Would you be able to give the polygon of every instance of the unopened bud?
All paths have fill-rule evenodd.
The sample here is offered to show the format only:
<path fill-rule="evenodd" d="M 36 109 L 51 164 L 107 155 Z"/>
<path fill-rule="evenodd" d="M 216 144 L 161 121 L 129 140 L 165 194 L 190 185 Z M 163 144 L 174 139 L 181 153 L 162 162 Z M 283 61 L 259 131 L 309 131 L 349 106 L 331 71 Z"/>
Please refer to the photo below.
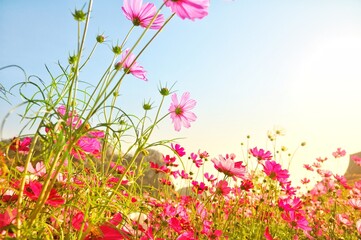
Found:
<path fill-rule="evenodd" d="M 170 93 L 169 89 L 166 87 L 164 87 L 159 90 L 159 91 L 162 96 L 168 96 Z"/>
<path fill-rule="evenodd" d="M 75 20 L 79 22 L 85 21 L 86 17 L 86 13 L 83 12 L 83 10 L 75 10 L 73 14 L 72 14 Z"/>
<path fill-rule="evenodd" d="M 112 49 L 113 53 L 117 55 L 120 55 L 122 51 L 121 47 L 119 46 L 113 46 Z"/>
<path fill-rule="evenodd" d="M 103 43 L 105 41 L 105 37 L 103 35 L 99 35 L 96 37 L 96 41 L 99 43 Z"/>

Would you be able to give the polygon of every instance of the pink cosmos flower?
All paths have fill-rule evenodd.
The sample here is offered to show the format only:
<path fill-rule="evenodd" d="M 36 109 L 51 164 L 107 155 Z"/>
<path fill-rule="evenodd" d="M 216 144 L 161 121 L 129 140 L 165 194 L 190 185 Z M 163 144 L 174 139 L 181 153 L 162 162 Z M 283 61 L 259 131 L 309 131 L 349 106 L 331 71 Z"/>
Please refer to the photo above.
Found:
<path fill-rule="evenodd" d="M 133 53 L 129 53 L 130 49 L 126 49 L 122 55 L 120 62 L 119 61 L 116 65 L 118 66 L 119 65 L 124 68 L 124 72 L 126 73 L 130 73 L 134 76 L 142 80 L 147 81 L 146 74 L 146 72 L 143 67 L 138 64 L 135 60 L 135 56 Z"/>
<path fill-rule="evenodd" d="M 190 19 L 194 21 L 195 18 L 201 19 L 206 16 L 208 15 L 209 0 L 164 0 L 166 6 L 171 8 L 172 12 L 176 13 L 181 19 Z"/>
<path fill-rule="evenodd" d="M 358 165 L 361 166 L 361 157 L 359 157 L 355 155 L 350 158 Z"/>
<path fill-rule="evenodd" d="M 304 168 L 310 171 L 314 171 L 314 169 L 312 168 L 313 167 L 308 164 L 304 164 Z"/>
<path fill-rule="evenodd" d="M 15 209 L 11 210 L 10 208 L 6 208 L 4 213 L 0 213 L 0 235 L 5 234 L 6 234 L 7 228 L 7 226 L 11 225 L 15 219 L 17 214 L 17 209 Z M 11 234 L 10 233 L 10 229 L 8 229 L 9 233 L 9 235 L 13 235 Z"/>
<path fill-rule="evenodd" d="M 89 154 L 97 158 L 100 158 L 101 150 L 101 145 L 100 141 L 96 138 L 84 136 L 83 136 L 81 137 L 80 137 L 75 146 L 72 150 L 71 153 L 76 159 L 81 160 L 85 160 L 85 159 L 88 153 Z"/>
<path fill-rule="evenodd" d="M 57 111 L 60 115 L 60 116 L 64 117 L 66 114 L 68 112 L 68 118 L 66 119 L 66 123 L 69 127 L 71 125 L 72 127 L 79 128 L 81 126 L 82 122 L 75 110 L 69 113 L 65 105 L 60 105 L 62 106 L 58 107 Z"/>
<path fill-rule="evenodd" d="M 289 223 L 289 226 L 295 229 L 301 229 L 305 231 L 309 231 L 313 229 L 308 226 L 308 222 L 305 217 L 301 213 L 294 211 L 285 211 L 285 212 L 281 214 L 281 216 L 285 221 Z"/>
<path fill-rule="evenodd" d="M 198 157 L 198 155 L 194 153 L 191 153 L 190 158 L 196 166 L 198 168 L 203 165 L 203 160 L 201 159 L 197 159 Z"/>
<path fill-rule="evenodd" d="M 357 210 L 361 210 L 361 199 L 357 198 L 352 198 L 348 200 L 348 204 L 352 207 Z"/>
<path fill-rule="evenodd" d="M 256 147 L 252 149 L 250 149 L 250 153 L 256 158 L 259 160 L 257 161 L 266 160 L 271 160 L 272 158 L 271 152 L 270 151 L 266 151 L 262 149 L 257 150 L 259 149 Z"/>
<path fill-rule="evenodd" d="M 172 147 L 173 151 L 175 151 L 179 157 L 182 157 L 186 154 L 184 148 L 179 145 L 181 144 L 174 144 L 176 145 L 171 144 L 171 149 Z"/>
<path fill-rule="evenodd" d="M 248 173 L 246 168 L 242 163 L 244 162 L 240 161 L 236 162 L 234 161 L 235 155 L 228 156 L 224 157 L 220 155 L 218 160 L 215 158 L 211 160 L 214 164 L 214 166 L 218 171 L 223 173 L 228 176 L 237 177 L 243 179 L 248 179 Z"/>
<path fill-rule="evenodd" d="M 254 187 L 253 182 L 250 180 L 246 179 L 242 181 L 240 188 L 243 190 L 248 192 L 248 191 Z"/>
<path fill-rule="evenodd" d="M 221 195 L 225 195 L 230 194 L 228 193 L 232 190 L 230 189 L 232 188 L 228 187 L 228 182 L 224 180 L 220 180 L 217 184 L 216 186 L 217 188 L 216 192 L 217 190 L 217 192 L 223 194 Z"/>
<path fill-rule="evenodd" d="M 276 161 L 271 161 L 267 160 L 264 165 L 264 169 L 263 170 L 267 176 L 268 176 L 272 179 L 276 179 L 281 183 L 285 183 L 289 177 L 290 176 L 287 170 L 286 169 L 282 169 L 281 165 L 275 162 Z"/>
<path fill-rule="evenodd" d="M 218 179 L 212 174 L 209 174 L 208 172 L 204 174 L 204 177 L 210 182 L 212 182 Z"/>
<path fill-rule="evenodd" d="M 196 101 L 192 99 L 190 99 L 190 93 L 188 92 L 184 92 L 179 103 L 176 93 L 175 92 L 172 96 L 172 101 L 171 105 L 169 109 L 171 119 L 174 124 L 174 127 L 176 131 L 180 131 L 182 125 L 187 128 L 191 127 L 190 126 L 190 122 L 192 122 L 196 120 L 196 116 L 193 112 L 189 111 L 191 110 L 195 107 L 196 103 Z"/>
<path fill-rule="evenodd" d="M 87 229 L 89 224 L 87 223 L 89 222 L 84 222 L 84 215 L 82 212 L 80 212 L 76 214 L 72 219 L 72 225 L 74 228 L 75 229 L 79 231 L 80 230 L 82 225 L 83 225 L 83 221 L 84 223 L 83 230 L 84 233 Z"/>
<path fill-rule="evenodd" d="M 352 221 L 350 219 L 348 215 L 343 213 L 344 214 L 336 214 L 336 218 L 337 224 L 340 224 L 338 225 L 343 224 L 349 226 L 353 225 L 352 224 Z"/>
<path fill-rule="evenodd" d="M 25 196 L 26 195 L 32 200 L 36 201 L 39 197 L 42 190 L 43 185 L 40 182 L 36 181 L 32 181 L 25 185 L 24 192 Z M 54 188 L 52 190 L 51 188 L 50 194 L 48 198 L 45 203 L 54 207 L 64 204 L 65 200 L 60 196 Z"/>
<path fill-rule="evenodd" d="M 157 13 L 157 9 L 153 3 L 149 3 L 143 4 L 143 0 L 124 0 L 124 4 L 122 8 L 123 11 L 127 19 L 129 19 L 134 25 L 135 26 L 139 26 L 139 25 L 144 28 L 147 28 Z M 164 18 L 162 14 L 159 14 L 156 18 L 152 24 L 150 28 L 153 29 L 160 29 L 162 26 L 164 22 Z"/>
<path fill-rule="evenodd" d="M 337 148 L 337 150 L 331 154 L 336 158 L 344 157 L 346 155 L 346 151 L 341 149 L 342 148 Z"/>
<path fill-rule="evenodd" d="M 193 186 L 192 189 L 195 193 L 200 194 L 204 193 L 203 192 L 208 190 L 208 186 L 205 185 L 204 182 L 197 183 L 199 182 L 197 181 L 193 181 L 191 182 Z"/>
<path fill-rule="evenodd" d="M 29 147 L 31 143 L 32 139 L 33 138 L 27 137 L 26 137 L 21 140 L 20 138 L 14 137 L 12 141 L 10 147 L 11 150 L 19 152 L 21 154 L 28 154 L 29 150 Z"/>
<path fill-rule="evenodd" d="M 269 227 L 267 226 L 265 230 L 264 235 L 266 239 L 267 240 L 274 240 L 274 238 L 272 236 L 269 231 Z"/>
<path fill-rule="evenodd" d="M 34 174 L 36 176 L 40 177 L 45 175 L 46 173 L 46 171 L 44 163 L 42 161 L 37 163 L 36 162 L 35 169 L 30 162 L 30 164 L 28 164 L 27 171 L 28 172 Z M 18 166 L 15 168 L 21 172 L 25 171 L 23 166 Z"/>
<path fill-rule="evenodd" d="M 310 179 L 306 178 L 302 178 L 304 179 L 301 179 L 301 183 L 304 184 L 306 184 L 310 182 Z"/>

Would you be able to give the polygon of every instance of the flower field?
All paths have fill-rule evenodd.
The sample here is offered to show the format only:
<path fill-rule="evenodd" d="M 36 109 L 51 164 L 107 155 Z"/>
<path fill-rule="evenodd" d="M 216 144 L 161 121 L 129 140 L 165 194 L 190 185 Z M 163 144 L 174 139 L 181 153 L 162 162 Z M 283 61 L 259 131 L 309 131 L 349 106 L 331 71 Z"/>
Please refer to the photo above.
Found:
<path fill-rule="evenodd" d="M 24 100 L 25 111 L 20 115 L 27 126 L 34 129 L 32 134 L 20 134 L 10 140 L 0 142 L 0 239 L 7 239 L 165 239 L 189 240 L 207 239 L 361 239 L 361 179 L 351 184 L 342 176 L 325 169 L 324 162 L 346 157 L 346 151 L 339 148 L 329 158 L 316 158 L 312 165 L 305 164 L 304 168 L 319 178 L 315 183 L 307 176 L 299 183 L 294 183 L 288 169 L 291 162 L 279 163 L 275 149 L 263 149 L 255 146 L 247 147 L 244 156 L 232 153 L 210 157 L 206 149 L 193 151 L 183 147 L 179 139 L 152 140 L 154 130 L 164 121 L 171 121 L 176 132 L 189 127 L 196 121 L 196 102 L 189 92 L 175 93 L 174 87 L 159 86 L 159 102 L 144 101 L 142 108 L 143 115 L 137 116 L 124 111 L 118 101 L 123 80 L 130 76 L 148 82 L 147 73 L 138 59 L 151 44 L 172 18 L 177 17 L 183 20 L 199 21 L 208 15 L 209 0 L 163 0 L 158 8 L 154 3 L 145 3 L 141 0 L 124 0 L 121 9 L 125 19 L 130 22 L 131 27 L 121 43 L 110 47 L 113 57 L 95 86 L 82 81 L 81 76 L 97 47 L 106 44 L 106 37 L 100 33 L 94 40 L 94 45 L 89 53 L 85 51 L 85 41 L 90 24 L 93 1 L 89 0 L 86 9 L 77 9 L 71 14 L 78 27 L 78 36 L 75 54 L 69 56 L 67 66 L 59 65 L 59 75 L 49 73 L 48 81 L 36 81 L 30 77 L 14 85 Z M 135 28 L 143 29 L 136 41 L 131 44 L 129 38 Z M 281 133 L 269 133 L 269 140 L 273 145 Z M 160 154 L 160 160 L 154 153 L 155 148 L 162 148 L 168 154 Z M 2 98 L 6 101 L 10 90 L 1 88 Z M 166 16 L 161 13 L 163 8 L 169 8 L 172 15 Z M 24 91 L 29 85 L 35 89 L 30 95 Z M 355 163 L 361 165 L 361 159 L 355 157 Z M 151 37 L 143 43 L 144 37 L 148 33 Z M 306 191 L 299 188 L 301 183 Z"/>

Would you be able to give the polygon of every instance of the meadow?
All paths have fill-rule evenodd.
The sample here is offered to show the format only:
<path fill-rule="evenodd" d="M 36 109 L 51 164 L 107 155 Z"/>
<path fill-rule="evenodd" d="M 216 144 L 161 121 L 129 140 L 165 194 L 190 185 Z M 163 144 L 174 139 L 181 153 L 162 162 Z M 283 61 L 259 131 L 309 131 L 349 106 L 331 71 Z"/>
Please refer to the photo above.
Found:
<path fill-rule="evenodd" d="M 361 180 L 349 184 L 344 176 L 335 174 L 323 166 L 325 161 L 332 161 L 346 156 L 346 151 L 340 148 L 331 153 L 329 158 L 315 158 L 313 165 L 303 165 L 310 173 L 318 175 L 318 182 L 313 182 L 307 177 L 301 180 L 306 192 L 293 182 L 288 170 L 292 162 L 280 162 L 277 156 L 283 150 L 276 143 L 283 133 L 275 130 L 267 135 L 273 149 L 265 149 L 244 144 L 245 153 L 242 157 L 231 153 L 211 157 L 205 150 L 184 149 L 179 138 L 154 140 L 153 132 L 164 121 L 172 121 L 175 132 L 190 127 L 197 119 L 195 108 L 197 104 L 189 92 L 177 93 L 174 86 L 159 85 L 159 102 L 143 101 L 141 116 L 124 111 L 118 101 L 123 80 L 131 76 L 147 82 L 147 72 L 138 60 L 172 18 L 178 17 L 184 20 L 200 20 L 208 15 L 209 0 L 165 0 L 159 7 L 141 0 L 124 0 L 121 8 L 125 17 L 132 25 L 120 44 L 109 47 L 113 56 L 96 85 L 92 85 L 81 78 L 95 51 L 107 43 L 107 37 L 101 33 L 93 40 L 93 46 L 85 46 L 88 29 L 91 25 L 92 0 L 82 9 L 74 9 L 72 16 L 78 28 L 78 33 L 75 53 L 68 58 L 68 65 L 64 66 L 59 63 L 57 73 L 49 71 L 49 77 L 46 81 L 30 75 L 10 89 L 0 88 L 2 101 L 7 101 L 7 96 L 16 92 L 24 99 L 21 117 L 27 128 L 33 129 L 33 134 L 23 134 L 21 129 L 19 135 L 8 141 L 2 141 L 0 147 L 0 236 L 4 239 L 173 239 L 181 240 L 212 239 L 361 239 Z M 129 40 L 135 28 L 142 28 L 134 43 Z M 167 16 L 162 14 L 163 8 L 169 8 L 173 14 Z M 21 66 L 9 65 L 1 69 L 15 68 L 22 71 Z M 163 153 L 154 153 L 154 148 L 164 149 Z M 361 165 L 361 159 L 354 158 L 355 163 Z M 150 170 L 154 174 L 146 179 Z"/>

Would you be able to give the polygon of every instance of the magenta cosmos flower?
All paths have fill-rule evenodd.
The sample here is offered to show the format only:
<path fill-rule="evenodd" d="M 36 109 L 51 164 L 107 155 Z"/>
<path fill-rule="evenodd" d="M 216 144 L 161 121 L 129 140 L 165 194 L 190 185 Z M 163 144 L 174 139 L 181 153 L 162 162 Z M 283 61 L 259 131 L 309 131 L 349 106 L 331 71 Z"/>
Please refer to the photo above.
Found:
<path fill-rule="evenodd" d="M 176 93 L 175 92 L 172 96 L 172 102 L 170 108 L 169 107 L 170 116 L 172 119 L 173 124 L 174 122 L 174 127 L 176 131 L 180 131 L 182 125 L 187 128 L 191 127 L 190 126 L 190 122 L 192 122 L 196 120 L 196 116 L 193 112 L 189 111 L 191 110 L 195 107 L 196 103 L 196 101 L 192 99 L 190 99 L 190 93 L 188 92 L 184 92 L 179 103 Z"/>
<path fill-rule="evenodd" d="M 229 156 L 228 153 L 224 158 L 221 154 L 218 159 L 215 158 L 211 160 L 214 164 L 214 166 L 218 171 L 223 173 L 228 176 L 237 177 L 243 179 L 243 180 L 248 179 L 248 175 L 246 167 L 242 165 L 243 161 L 237 161 L 239 162 L 234 161 L 235 156 L 233 155 Z"/>
<path fill-rule="evenodd" d="M 276 179 L 281 183 L 285 183 L 288 179 L 290 175 L 289 176 L 288 170 L 284 169 L 282 169 L 281 165 L 275 162 L 276 161 L 271 161 L 267 160 L 264 165 L 264 170 L 263 168 L 264 173 L 272 179 L 274 180 Z"/>
<path fill-rule="evenodd" d="M 129 53 L 129 49 L 126 49 L 122 55 L 121 60 L 120 62 L 115 65 L 118 67 L 123 67 L 125 72 L 128 73 L 130 73 L 136 77 L 143 80 L 147 81 L 146 74 L 146 72 L 143 67 L 138 64 L 135 60 L 135 56 L 133 53 Z"/>
<path fill-rule="evenodd" d="M 201 19 L 206 16 L 208 15 L 209 0 L 164 0 L 166 6 L 171 8 L 171 11 L 178 15 L 180 18 L 185 19 L 190 19 L 194 21 L 195 18 Z"/>
<path fill-rule="evenodd" d="M 153 3 L 149 3 L 143 4 L 143 0 L 124 0 L 124 4 L 122 8 L 123 11 L 127 19 L 129 19 L 134 25 L 135 26 L 140 26 L 144 28 L 147 28 L 157 13 L 157 9 Z M 150 28 L 153 29 L 160 29 L 162 26 L 164 22 L 164 18 L 162 14 L 159 14 L 155 19 Z"/>

